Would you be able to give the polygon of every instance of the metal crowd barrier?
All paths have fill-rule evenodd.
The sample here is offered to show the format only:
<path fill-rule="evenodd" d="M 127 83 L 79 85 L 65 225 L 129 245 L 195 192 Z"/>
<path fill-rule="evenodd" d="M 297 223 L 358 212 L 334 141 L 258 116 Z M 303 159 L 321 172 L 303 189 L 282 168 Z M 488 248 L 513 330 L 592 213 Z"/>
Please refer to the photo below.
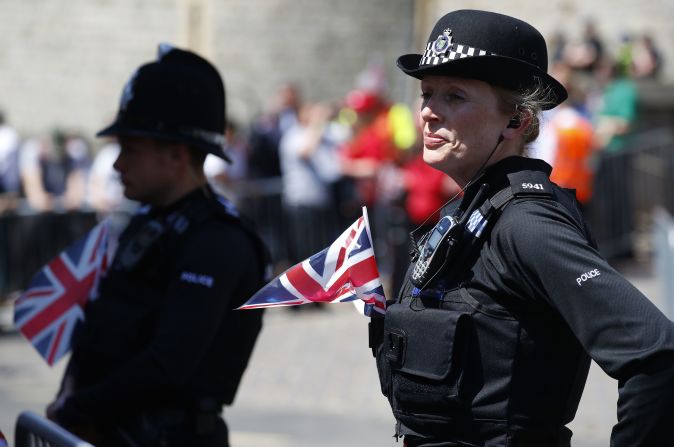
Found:
<path fill-rule="evenodd" d="M 658 205 L 674 215 L 674 183 L 672 174 L 674 170 L 674 129 L 662 128 L 634 135 L 628 148 L 617 153 L 597 153 L 593 198 L 586 211 L 590 225 L 603 255 L 609 259 L 651 252 L 651 232 L 653 211 Z M 23 288 L 38 269 L 97 223 L 97 215 L 92 211 L 78 211 L 65 213 L 11 214 L 0 215 L 0 300 L 9 293 Z M 288 226 L 281 198 L 282 187 L 280 177 L 260 180 L 247 180 L 235 184 L 228 195 L 255 224 L 262 238 L 269 246 L 274 264 L 282 267 L 289 260 Z M 375 244 L 378 252 L 386 254 L 381 261 L 387 257 L 396 243 L 383 229 L 395 224 L 386 213 L 379 213 L 383 220 L 376 231 L 379 235 Z M 338 222 L 337 229 L 345 228 L 352 222 Z M 317 229 L 325 223 L 315 222 Z M 369 210 L 374 217 L 375 210 Z"/>
<path fill-rule="evenodd" d="M 35 273 L 44 265 L 78 238 L 85 234 L 98 223 L 99 216 L 92 210 L 78 210 L 67 212 L 8 212 L 0 215 L 0 303 L 24 289 Z M 283 264 L 288 258 L 288 246 L 286 242 L 286 224 L 281 199 L 281 178 L 242 181 L 228 194 L 246 216 L 255 223 L 257 230 L 270 249 L 273 262 Z"/>
<path fill-rule="evenodd" d="M 668 127 L 651 130 L 632 135 L 626 148 L 615 153 L 599 152 L 594 160 L 595 166 L 593 197 L 586 210 L 587 217 L 602 254 L 609 259 L 624 257 L 648 255 L 652 252 L 651 231 L 653 223 L 653 213 L 656 207 L 662 207 L 674 215 L 674 129 Z M 282 208 L 280 178 L 242 182 L 233 190 L 239 206 L 257 225 L 262 237 L 271 248 L 273 260 L 280 261 L 288 258 L 285 227 L 287 223 Z M 391 247 L 381 247 L 381 243 L 395 243 L 387 237 L 377 239 L 378 250 L 389 254 Z"/>
<path fill-rule="evenodd" d="M 657 208 L 654 215 L 653 237 L 655 266 L 656 276 L 660 279 L 662 300 L 659 304 L 660 309 L 670 320 L 674 320 L 674 275 L 671 273 L 674 272 L 674 220 L 671 214 L 662 208 Z"/>
<path fill-rule="evenodd" d="M 602 254 L 609 259 L 628 256 L 645 256 L 651 253 L 651 232 L 654 212 L 657 207 L 661 207 L 674 214 L 674 182 L 672 174 L 674 170 L 674 131 L 669 128 L 661 128 L 633 135 L 627 148 L 619 152 L 598 154 L 594 182 L 593 196 L 587 210 L 587 217 Z"/>
<path fill-rule="evenodd" d="M 94 211 L 73 211 L 65 213 L 57 213 L 53 212 L 24 214 L 5 214 L 0 217 L 0 300 L 12 293 L 23 289 L 38 270 L 74 241 L 88 232 L 97 222 L 97 217 Z"/>
<path fill-rule="evenodd" d="M 281 197 L 282 191 L 281 177 L 273 177 L 264 179 L 250 180 L 244 180 L 235 185 L 229 198 L 235 201 L 241 212 L 255 224 L 255 228 L 270 250 L 273 264 L 283 263 L 288 257 L 288 246 L 286 242 L 286 224 Z"/>
<path fill-rule="evenodd" d="M 653 223 L 653 213 L 656 207 L 662 207 L 674 215 L 674 129 L 668 127 L 655 129 L 632 135 L 626 148 L 615 153 L 600 152 L 596 154 L 593 197 L 586 210 L 587 217 L 602 254 L 609 259 L 649 255 L 652 251 L 651 231 Z M 260 181 L 247 181 L 237 186 L 234 191 L 239 206 L 258 226 L 260 233 L 271 249 L 273 260 L 287 260 L 288 248 L 286 244 L 285 221 L 281 199 L 281 185 L 279 177 Z M 389 237 L 377 239 L 378 250 L 388 254 L 390 247 L 381 247 L 382 242 L 390 244 Z"/>
<path fill-rule="evenodd" d="M 15 431 L 15 447 L 95 447 L 91 444 L 82 440 L 76 436 L 53 422 L 30 411 L 24 411 L 18 415 Z"/>

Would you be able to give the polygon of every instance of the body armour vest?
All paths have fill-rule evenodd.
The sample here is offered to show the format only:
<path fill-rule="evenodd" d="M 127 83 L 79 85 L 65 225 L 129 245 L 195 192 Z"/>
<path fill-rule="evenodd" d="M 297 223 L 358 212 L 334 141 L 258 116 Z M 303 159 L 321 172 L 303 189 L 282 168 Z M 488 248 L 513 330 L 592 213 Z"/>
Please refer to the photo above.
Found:
<path fill-rule="evenodd" d="M 189 249 L 190 237 L 197 232 L 204 234 L 206 221 L 223 221 L 227 225 L 211 226 L 209 231 L 242 230 L 241 234 L 249 237 L 256 252 L 258 272 L 246 278 L 232 278 L 250 290 L 261 287 L 268 278 L 269 258 L 265 245 L 230 203 L 215 194 L 209 189 L 207 194 L 197 189 L 172 210 L 153 213 L 149 208 L 140 210 L 122 234 L 112 265 L 100 286 L 101 298 L 87 305 L 87 322 L 77 336 L 73 360 L 70 365 L 77 373 L 78 381 L 85 385 L 95 384 L 132 356 L 142 352 L 154 338 L 160 313 L 168 292 L 169 277 L 175 276 L 175 267 L 185 250 Z M 260 313 L 235 315 L 230 312 L 222 312 L 223 323 L 218 326 L 217 342 L 223 348 L 216 354 L 206 354 L 193 377 L 179 387 L 170 386 L 171 393 L 151 397 L 152 404 L 191 402 L 203 395 L 214 397 L 221 403 L 229 404 L 233 399 L 253 348 L 254 342 L 261 326 L 262 317 Z M 230 307 L 235 307 L 243 303 L 246 297 L 234 295 Z M 190 344 L 189 328 L 175 327 L 176 331 L 185 332 L 184 343 Z M 204 297 L 191 295 L 185 298 L 185 306 Z M 204 253 L 204 258 L 214 254 Z"/>
<path fill-rule="evenodd" d="M 396 301 L 389 302 L 383 324 L 376 322 L 370 327 L 383 326 L 374 348 L 383 393 L 388 398 L 397 421 L 396 436 L 422 440 L 418 445 L 520 446 L 569 446 L 571 432 L 564 426 L 573 419 L 588 372 L 589 358 L 557 312 L 545 301 L 519 295 L 517 290 L 518 272 L 508 271 L 509 265 L 494 265 L 490 235 L 499 230 L 500 212 L 517 212 L 518 201 L 557 201 L 583 232 L 584 226 L 570 194 L 552 184 L 544 172 L 531 170 L 507 174 L 506 184 L 492 185 L 490 197 L 466 221 L 464 236 L 471 240 L 460 252 L 447 254 L 456 257 L 434 282 L 421 290 L 411 283 L 409 275 Z M 503 282 L 495 285 L 489 278 L 496 269 Z"/>

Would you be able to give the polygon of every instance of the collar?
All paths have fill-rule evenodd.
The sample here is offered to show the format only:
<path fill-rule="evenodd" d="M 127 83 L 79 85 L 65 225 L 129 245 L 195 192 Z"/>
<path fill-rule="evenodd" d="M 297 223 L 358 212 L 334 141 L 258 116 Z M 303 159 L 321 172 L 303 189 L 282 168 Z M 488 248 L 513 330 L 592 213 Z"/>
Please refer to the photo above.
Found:
<path fill-rule="evenodd" d="M 210 197 L 214 197 L 214 193 L 210 186 L 206 183 L 203 187 L 198 187 L 193 190 L 171 204 L 167 206 L 150 206 L 148 214 L 152 216 L 165 216 L 170 214 L 185 207 L 186 204 L 191 203 L 208 202 Z"/>
<path fill-rule="evenodd" d="M 462 202 L 462 207 L 467 206 L 483 184 L 489 184 L 489 190 L 488 195 L 491 196 L 510 184 L 507 174 L 523 171 L 538 171 L 543 172 L 548 178 L 553 168 L 543 160 L 518 156 L 511 156 L 497 162 L 487 167 L 481 175 L 476 178 L 466 190 Z"/>

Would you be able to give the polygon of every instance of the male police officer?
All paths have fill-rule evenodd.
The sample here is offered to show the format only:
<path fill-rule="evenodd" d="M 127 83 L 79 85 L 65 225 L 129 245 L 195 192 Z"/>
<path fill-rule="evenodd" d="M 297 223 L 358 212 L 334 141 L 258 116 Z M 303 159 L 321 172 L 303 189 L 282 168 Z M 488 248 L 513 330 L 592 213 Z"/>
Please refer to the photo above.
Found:
<path fill-rule="evenodd" d="M 261 327 L 260 312 L 232 312 L 263 284 L 267 252 L 257 236 L 242 222 L 234 207 L 222 197 L 216 196 L 205 180 L 202 164 L 208 152 L 229 160 L 224 150 L 225 90 L 218 72 L 208 61 L 191 52 L 161 45 L 158 60 L 141 66 L 126 84 L 115 122 L 97 134 L 117 136 L 122 150 L 114 166 L 120 173 L 126 197 L 145 204 L 120 236 L 119 245 L 107 276 L 100 283 L 98 299 L 87 305 L 83 330 L 76 335 L 74 349 L 58 399 L 46 410 L 49 417 L 100 445 L 167 446 L 227 446 L 227 428 L 220 415 L 223 404 L 231 404 Z"/>

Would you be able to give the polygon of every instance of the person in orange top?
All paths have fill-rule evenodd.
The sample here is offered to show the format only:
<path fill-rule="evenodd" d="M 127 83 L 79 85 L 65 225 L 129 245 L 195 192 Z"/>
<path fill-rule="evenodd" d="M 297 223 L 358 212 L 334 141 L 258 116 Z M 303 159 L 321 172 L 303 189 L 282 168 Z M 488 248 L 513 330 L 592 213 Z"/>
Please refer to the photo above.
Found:
<path fill-rule="evenodd" d="M 548 123 L 555 142 L 554 156 L 551 163 L 553 167 L 550 179 L 554 182 L 563 187 L 576 190 L 576 196 L 581 205 L 587 206 L 592 196 L 594 172 L 591 162 L 591 156 L 596 146 L 593 127 L 589 119 L 580 110 L 585 102 L 584 92 L 569 66 L 558 64 L 552 68 L 553 75 L 566 88 L 569 94 L 569 99 L 558 107 L 551 116 Z"/>
<path fill-rule="evenodd" d="M 552 173 L 550 177 L 552 181 L 563 187 L 575 189 L 578 201 L 583 205 L 587 205 L 592 195 L 593 171 L 590 164 L 590 157 L 593 151 L 593 129 L 591 123 L 576 110 L 568 106 L 564 107 L 555 114 L 550 123 L 556 135 L 557 143 L 556 155 L 554 160 Z"/>

